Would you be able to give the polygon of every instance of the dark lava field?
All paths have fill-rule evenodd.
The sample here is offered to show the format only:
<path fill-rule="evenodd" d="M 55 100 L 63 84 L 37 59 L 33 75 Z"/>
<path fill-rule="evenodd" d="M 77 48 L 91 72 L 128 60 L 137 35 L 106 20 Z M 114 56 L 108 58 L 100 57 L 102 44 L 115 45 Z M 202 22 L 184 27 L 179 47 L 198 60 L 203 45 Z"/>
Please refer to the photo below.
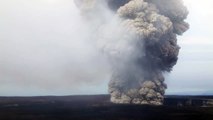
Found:
<path fill-rule="evenodd" d="M 109 102 L 110 96 L 108 95 L 83 95 L 79 96 L 54 96 L 32 97 L 0 97 L 0 120 L 213 120 L 213 96 L 166 96 L 165 101 L 163 106 L 140 105 L 120 104 L 114 104 Z"/>

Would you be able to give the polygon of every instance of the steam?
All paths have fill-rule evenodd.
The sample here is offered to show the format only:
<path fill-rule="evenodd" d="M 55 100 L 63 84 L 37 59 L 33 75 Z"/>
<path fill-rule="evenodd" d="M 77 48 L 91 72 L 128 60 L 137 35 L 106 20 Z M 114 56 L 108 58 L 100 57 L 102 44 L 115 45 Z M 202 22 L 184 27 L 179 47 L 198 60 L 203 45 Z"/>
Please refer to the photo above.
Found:
<path fill-rule="evenodd" d="M 54 94 L 52 95 L 61 94 L 88 94 L 88 91 L 94 93 L 101 93 L 103 92 L 93 90 L 94 87 L 109 79 L 109 72 L 108 65 L 103 58 L 94 45 L 95 41 L 91 39 L 91 34 L 95 33 L 89 30 L 89 26 L 81 17 L 78 9 L 72 0 L 29 0 L 8 0 L 6 1 L 0 1 L 1 7 L 0 13 L 2 18 L 0 22 L 0 68 L 1 95 L 41 95 Z M 92 89 L 86 90 L 84 87 L 88 88 L 89 85 Z"/>
<path fill-rule="evenodd" d="M 187 8 L 183 5 L 182 0 L 109 0 L 105 1 L 99 0 L 76 0 L 76 4 L 81 8 L 82 16 L 87 19 L 91 18 L 87 23 L 98 23 L 94 30 L 96 33 L 93 40 L 97 40 L 97 45 L 103 52 L 107 56 L 112 68 L 112 76 L 109 85 L 109 92 L 111 95 L 111 101 L 115 103 L 151 104 L 156 105 L 162 105 L 165 91 L 167 87 L 164 81 L 163 72 L 170 72 L 177 61 L 180 47 L 177 44 L 177 35 L 182 35 L 189 27 L 188 23 L 184 22 L 188 14 Z M 96 12 L 102 13 L 100 17 Z"/>

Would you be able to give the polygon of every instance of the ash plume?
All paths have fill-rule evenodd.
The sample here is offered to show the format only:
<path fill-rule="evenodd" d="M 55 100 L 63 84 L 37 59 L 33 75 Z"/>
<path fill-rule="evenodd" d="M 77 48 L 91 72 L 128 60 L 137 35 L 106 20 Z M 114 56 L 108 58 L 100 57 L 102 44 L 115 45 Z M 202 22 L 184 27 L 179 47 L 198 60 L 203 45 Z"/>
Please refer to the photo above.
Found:
<path fill-rule="evenodd" d="M 112 76 L 109 85 L 109 92 L 111 95 L 111 101 L 115 103 L 149 104 L 156 105 L 161 105 L 163 102 L 164 94 L 167 86 L 164 82 L 163 72 L 170 72 L 177 61 L 180 47 L 177 44 L 177 35 L 182 35 L 189 27 L 188 23 L 184 22 L 188 14 L 187 8 L 183 4 L 183 0 L 109 0 L 105 1 L 99 0 L 76 0 L 76 2 L 86 19 L 88 16 L 95 15 L 91 18 L 96 20 L 101 21 L 96 29 L 98 35 L 94 35 L 98 41 L 98 45 L 103 52 L 108 58 L 112 68 Z M 103 17 L 107 8 L 112 15 Z M 98 12 L 102 15 L 94 14 Z M 102 8 L 106 7 L 106 9 Z"/>

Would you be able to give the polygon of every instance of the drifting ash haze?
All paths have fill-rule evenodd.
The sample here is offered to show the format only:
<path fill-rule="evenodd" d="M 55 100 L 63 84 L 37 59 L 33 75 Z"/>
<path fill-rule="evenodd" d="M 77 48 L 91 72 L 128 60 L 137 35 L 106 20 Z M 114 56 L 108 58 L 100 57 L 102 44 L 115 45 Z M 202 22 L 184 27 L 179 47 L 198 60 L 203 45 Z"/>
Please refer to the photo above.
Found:
<path fill-rule="evenodd" d="M 98 42 L 98 46 L 101 50 L 108 58 L 112 68 L 112 76 L 109 85 L 109 92 L 111 95 L 111 101 L 115 103 L 151 104 L 156 105 L 161 105 L 163 102 L 163 96 L 167 87 L 164 81 L 163 72 L 170 72 L 177 61 L 180 47 L 177 44 L 177 35 L 182 35 L 189 27 L 188 23 L 184 22 L 188 14 L 188 12 L 182 0 L 75 0 L 75 2 L 81 11 L 82 16 L 90 25 L 92 31 L 95 31 L 94 37 Z"/>
<path fill-rule="evenodd" d="M 110 75 L 105 60 L 95 47 L 94 48 L 95 41 L 89 37 L 93 34 L 79 13 L 80 12 L 72 0 L 0 0 L 0 17 L 1 15 L 0 24 L 0 65 L 0 96 L 14 96 L 18 95 L 22 96 L 25 95 L 29 96 L 36 95 L 53 95 L 76 94 L 86 94 L 90 93 L 99 94 L 104 91 L 100 91 L 94 90 L 95 86 L 99 85 L 109 79 Z"/>

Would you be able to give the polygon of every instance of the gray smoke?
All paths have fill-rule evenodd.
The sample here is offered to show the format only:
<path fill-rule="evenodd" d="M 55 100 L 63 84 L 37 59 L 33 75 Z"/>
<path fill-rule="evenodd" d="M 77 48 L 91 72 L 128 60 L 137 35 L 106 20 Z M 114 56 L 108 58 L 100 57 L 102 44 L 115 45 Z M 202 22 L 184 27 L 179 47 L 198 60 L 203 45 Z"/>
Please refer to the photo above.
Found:
<path fill-rule="evenodd" d="M 188 23 L 184 22 L 188 14 L 186 7 L 183 4 L 182 0 L 109 0 L 105 1 L 97 0 L 76 0 L 76 3 L 82 11 L 82 15 L 86 18 L 93 21 L 98 22 L 98 25 L 95 27 L 97 35 L 95 35 L 94 39 L 98 39 L 98 45 L 105 55 L 107 56 L 112 67 L 112 76 L 109 85 L 109 92 L 111 95 L 111 101 L 115 103 L 124 103 L 143 104 L 162 105 L 165 91 L 167 87 L 164 81 L 163 72 L 170 72 L 177 61 L 180 47 L 177 44 L 177 35 L 182 35 L 189 27 Z M 106 9 L 111 10 L 110 15 L 105 16 Z"/>
<path fill-rule="evenodd" d="M 73 0 L 0 0 L 0 17 L 1 15 L 0 24 L 0 65 L 0 95 L 4 96 L 29 95 L 54 95 L 77 94 L 88 94 L 90 93 L 99 94 L 107 90 L 99 91 L 95 90 L 97 85 L 105 83 L 110 77 L 108 65 L 105 61 L 106 61 L 94 46 L 95 42 L 91 39 L 89 39 L 92 33 L 88 28 L 86 23 L 81 18 L 80 12 L 73 2 Z"/>

